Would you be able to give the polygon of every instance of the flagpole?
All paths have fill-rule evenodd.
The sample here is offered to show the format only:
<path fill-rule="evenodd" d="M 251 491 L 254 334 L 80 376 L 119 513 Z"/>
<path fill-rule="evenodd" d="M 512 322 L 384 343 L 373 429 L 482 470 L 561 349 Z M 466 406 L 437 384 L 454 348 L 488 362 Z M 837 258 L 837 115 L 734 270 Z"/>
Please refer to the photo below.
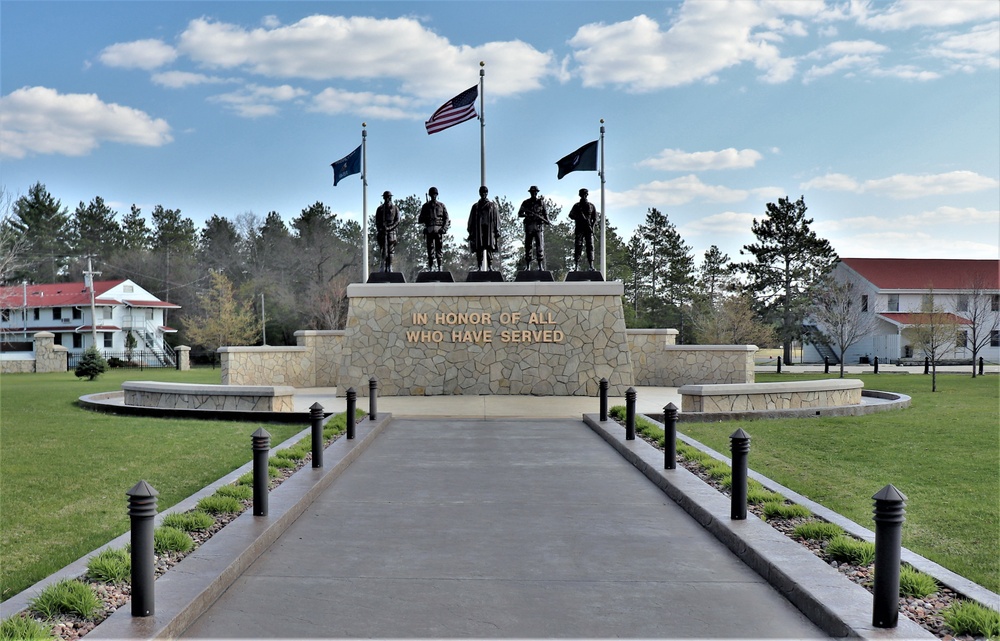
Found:
<path fill-rule="evenodd" d="M 366 141 L 367 136 L 366 123 L 362 122 L 362 165 L 363 203 L 362 236 L 362 283 L 367 283 L 369 274 L 369 250 L 367 208 L 367 164 Z"/>
<path fill-rule="evenodd" d="M 605 134 L 604 119 L 601 119 L 600 136 L 600 173 L 601 195 L 601 272 L 603 277 L 607 279 L 606 262 L 606 227 L 605 204 L 605 159 L 604 155 L 605 147 Z"/>
<path fill-rule="evenodd" d="M 480 86 L 479 90 L 480 104 L 481 142 L 481 186 L 486 186 L 486 166 L 485 143 L 485 121 L 484 98 L 484 91 L 485 61 L 480 61 Z"/>

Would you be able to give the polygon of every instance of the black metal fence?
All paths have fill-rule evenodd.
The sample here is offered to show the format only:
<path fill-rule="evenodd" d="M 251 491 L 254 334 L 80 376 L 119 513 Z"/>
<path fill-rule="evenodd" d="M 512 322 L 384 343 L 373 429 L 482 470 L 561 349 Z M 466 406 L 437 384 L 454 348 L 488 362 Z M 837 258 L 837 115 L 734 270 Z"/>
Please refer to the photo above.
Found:
<path fill-rule="evenodd" d="M 174 355 L 160 351 L 144 350 L 121 351 L 99 350 L 112 369 L 132 369 L 141 370 L 151 368 L 173 368 L 177 366 Z M 68 355 L 67 364 L 68 370 L 74 370 L 83 356 L 83 352 L 72 352 Z"/>

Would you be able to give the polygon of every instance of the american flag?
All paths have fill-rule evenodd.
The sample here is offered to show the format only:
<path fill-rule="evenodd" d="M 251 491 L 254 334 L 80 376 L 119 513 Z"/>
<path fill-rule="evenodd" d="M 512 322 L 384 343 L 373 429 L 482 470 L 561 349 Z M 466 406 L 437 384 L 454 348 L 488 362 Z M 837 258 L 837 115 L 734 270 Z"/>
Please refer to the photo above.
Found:
<path fill-rule="evenodd" d="M 478 96 L 478 87 L 474 86 L 459 94 L 440 107 L 425 124 L 426 129 L 428 134 L 433 134 L 460 123 L 477 117 L 475 102 Z"/>

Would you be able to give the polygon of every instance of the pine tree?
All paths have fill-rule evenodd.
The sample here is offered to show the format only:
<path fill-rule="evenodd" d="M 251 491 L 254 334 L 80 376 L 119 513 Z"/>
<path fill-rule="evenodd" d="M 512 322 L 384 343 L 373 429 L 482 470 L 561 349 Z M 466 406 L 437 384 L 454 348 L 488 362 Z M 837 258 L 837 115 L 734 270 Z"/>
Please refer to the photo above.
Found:
<path fill-rule="evenodd" d="M 86 378 L 91 381 L 97 379 L 99 375 L 107 371 L 109 367 L 107 362 L 94 346 L 90 346 L 83 353 L 75 369 L 75 375 L 79 378 Z"/>
<path fill-rule="evenodd" d="M 68 211 L 50 194 L 42 183 L 38 182 L 30 188 L 27 196 L 22 196 L 14 202 L 11 228 L 24 239 L 26 246 L 19 269 L 15 269 L 12 280 L 25 280 L 38 283 L 52 283 L 64 281 L 70 276 L 67 268 L 70 251 L 71 228 Z"/>
<path fill-rule="evenodd" d="M 747 275 L 745 291 L 753 297 L 759 314 L 765 319 L 773 323 L 783 346 L 783 356 L 786 363 L 791 362 L 792 342 L 800 338 L 803 332 L 803 321 L 814 298 L 814 290 L 831 270 L 839 257 L 828 241 L 819 237 L 810 227 L 814 220 L 805 216 L 807 208 L 802 197 L 792 203 L 787 197 L 767 205 L 767 218 L 753 221 L 752 230 L 758 242 L 742 247 L 741 255 L 750 254 L 754 259 L 740 263 L 735 267 Z"/>

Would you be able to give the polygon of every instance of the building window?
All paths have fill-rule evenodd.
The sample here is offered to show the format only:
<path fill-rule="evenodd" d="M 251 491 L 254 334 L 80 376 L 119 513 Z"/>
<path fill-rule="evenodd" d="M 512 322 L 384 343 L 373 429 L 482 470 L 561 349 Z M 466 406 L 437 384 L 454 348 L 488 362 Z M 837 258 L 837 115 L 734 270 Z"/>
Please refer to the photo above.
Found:
<path fill-rule="evenodd" d="M 52 310 L 53 320 L 61 320 L 62 318 L 62 308 L 58 307 L 53 307 Z"/>
<path fill-rule="evenodd" d="M 968 339 L 968 332 L 964 330 L 957 332 L 955 347 L 959 349 L 963 349 L 967 347 Z"/>
<path fill-rule="evenodd" d="M 38 321 L 40 320 L 40 308 L 34 308 L 33 311 L 33 320 Z"/>
<path fill-rule="evenodd" d="M 73 341 L 72 341 L 74 349 L 82 349 L 82 335 L 74 332 L 73 336 Z"/>
<path fill-rule="evenodd" d="M 74 320 L 78 320 L 82 319 L 82 311 L 79 307 L 74 307 L 72 310 L 72 317 Z"/>
<path fill-rule="evenodd" d="M 123 285 L 123 293 L 133 293 L 133 286 L 131 285 Z"/>
<path fill-rule="evenodd" d="M 1000 347 L 1000 330 L 994 330 L 990 332 L 990 347 Z"/>
<path fill-rule="evenodd" d="M 869 299 L 868 295 L 861 295 L 861 312 L 869 312 Z"/>
<path fill-rule="evenodd" d="M 113 334 L 109 332 L 105 332 L 103 341 L 105 349 L 109 349 L 113 348 Z"/>
<path fill-rule="evenodd" d="M 992 296 L 991 307 L 991 311 L 1000 311 L 1000 294 L 995 294 Z"/>
<path fill-rule="evenodd" d="M 956 306 L 958 311 L 963 312 L 967 312 L 969 309 L 969 296 L 966 294 L 959 294 L 957 298 L 957 302 Z"/>
<path fill-rule="evenodd" d="M 102 308 L 102 318 L 105 320 L 109 320 L 113 318 L 113 310 L 110 306 Z"/>
<path fill-rule="evenodd" d="M 4 309 L 0 309 L 0 321 L 5 322 L 10 322 L 10 310 L 6 308 L 2 308 Z"/>
<path fill-rule="evenodd" d="M 935 303 L 933 294 L 923 294 L 921 298 L 921 311 L 933 311 Z"/>
<path fill-rule="evenodd" d="M 887 311 L 894 312 L 899 312 L 899 294 L 889 294 L 888 297 Z"/>

